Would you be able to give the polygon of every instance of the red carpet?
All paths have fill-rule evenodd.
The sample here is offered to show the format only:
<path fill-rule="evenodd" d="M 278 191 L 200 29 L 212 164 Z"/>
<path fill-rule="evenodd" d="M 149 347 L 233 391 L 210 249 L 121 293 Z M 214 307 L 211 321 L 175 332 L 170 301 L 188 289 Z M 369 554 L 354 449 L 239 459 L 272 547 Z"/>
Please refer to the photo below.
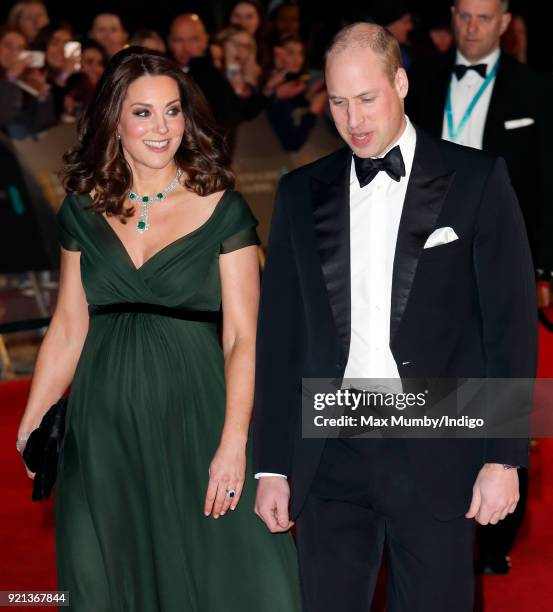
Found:
<path fill-rule="evenodd" d="M 53 514 L 52 499 L 45 503 L 30 502 L 32 482 L 27 477 L 15 446 L 17 429 L 29 388 L 29 380 L 18 380 L 0 384 L 0 464 L 2 468 L 2 503 L 0 507 L 0 544 L 1 548 L 0 575 L 0 590 L 55 590 L 55 554 L 53 532 Z"/>
<path fill-rule="evenodd" d="M 2 467 L 2 503 L 0 507 L 0 541 L 2 556 L 0 563 L 0 590 L 55 590 L 55 562 L 52 503 L 35 503 L 30 501 L 31 483 L 27 478 L 15 449 L 16 431 L 28 391 L 29 380 L 0 383 L 0 463 Z M 530 472 L 530 491 L 526 521 L 512 554 L 513 570 L 506 577 L 485 577 L 481 586 L 481 601 L 478 608 L 487 612 L 526 612 L 553 610 L 551 583 L 553 574 L 553 462 L 553 440 L 541 439 L 532 452 L 532 468 Z M 553 378 L 553 334 L 540 329 L 540 363 L 539 376 Z"/>
<path fill-rule="evenodd" d="M 552 590 L 553 560 L 553 439 L 540 439 L 531 452 L 531 469 L 529 473 L 529 496 L 526 517 L 511 555 L 513 567 L 507 577 L 491 576 L 484 579 L 482 587 L 483 600 L 481 609 L 487 612 L 524 612 L 553 610 Z M 540 348 L 538 376 L 542 378 L 553 378 L 553 334 L 540 326 Z"/>

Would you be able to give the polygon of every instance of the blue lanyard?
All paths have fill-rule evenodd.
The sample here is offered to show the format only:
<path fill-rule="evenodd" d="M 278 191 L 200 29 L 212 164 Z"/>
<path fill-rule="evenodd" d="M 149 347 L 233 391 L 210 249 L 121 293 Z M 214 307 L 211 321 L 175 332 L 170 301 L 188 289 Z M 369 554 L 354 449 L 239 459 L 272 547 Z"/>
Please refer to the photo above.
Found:
<path fill-rule="evenodd" d="M 499 59 L 498 59 L 471 101 L 464 113 L 456 129 L 454 125 L 451 98 L 451 83 L 454 77 L 452 73 L 448 89 L 446 101 L 447 127 L 448 126 L 449 139 L 456 142 L 458 138 L 463 131 L 471 115 L 479 100 L 491 82 L 495 77 L 498 69 Z"/>

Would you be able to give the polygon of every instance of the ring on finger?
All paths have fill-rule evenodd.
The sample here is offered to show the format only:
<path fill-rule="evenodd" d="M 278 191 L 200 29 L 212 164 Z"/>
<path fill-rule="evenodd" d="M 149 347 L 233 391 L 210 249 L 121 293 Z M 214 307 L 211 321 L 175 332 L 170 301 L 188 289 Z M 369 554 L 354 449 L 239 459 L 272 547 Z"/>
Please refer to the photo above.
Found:
<path fill-rule="evenodd" d="M 234 498 L 236 494 L 236 490 L 234 489 L 227 489 L 226 492 L 227 492 L 227 496 L 232 499 L 233 498 Z"/>

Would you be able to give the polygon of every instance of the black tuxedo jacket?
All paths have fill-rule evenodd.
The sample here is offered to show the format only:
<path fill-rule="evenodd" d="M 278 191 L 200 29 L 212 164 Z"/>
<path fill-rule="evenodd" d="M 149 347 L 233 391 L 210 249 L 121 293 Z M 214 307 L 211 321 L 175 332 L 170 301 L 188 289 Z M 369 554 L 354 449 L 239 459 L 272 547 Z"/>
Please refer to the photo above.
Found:
<path fill-rule="evenodd" d="M 533 271 L 522 216 L 503 161 L 487 153 L 441 141 L 418 130 L 415 155 L 399 227 L 393 270 L 390 329 L 390 347 L 402 378 L 440 377 L 534 377 L 537 349 L 537 323 Z M 286 474 L 292 480 L 291 514 L 297 516 L 306 498 L 324 447 L 324 440 L 301 438 L 301 377 L 341 378 L 344 373 L 350 346 L 350 293 L 349 190 L 351 151 L 347 147 L 283 177 L 278 189 L 263 280 L 258 331 L 254 425 L 255 471 Z M 412 440 L 406 440 L 417 477 L 437 516 L 446 518 L 462 514 L 468 510 L 474 479 L 485 461 L 526 466 L 529 447 L 526 440 Z M 428 250 L 422 247 L 435 228 L 451 226 L 460 239 Z"/>
<path fill-rule="evenodd" d="M 483 149 L 504 158 L 524 216 L 536 268 L 553 271 L 553 166 L 553 82 L 530 67 L 520 63 L 509 55 L 501 54 L 497 73 L 488 110 L 483 137 Z M 409 75 L 410 87 L 406 102 L 407 113 L 415 123 L 437 137 L 441 137 L 446 96 L 455 60 L 455 52 L 413 66 Z M 504 122 L 523 118 L 534 119 L 534 124 L 507 130 Z"/>

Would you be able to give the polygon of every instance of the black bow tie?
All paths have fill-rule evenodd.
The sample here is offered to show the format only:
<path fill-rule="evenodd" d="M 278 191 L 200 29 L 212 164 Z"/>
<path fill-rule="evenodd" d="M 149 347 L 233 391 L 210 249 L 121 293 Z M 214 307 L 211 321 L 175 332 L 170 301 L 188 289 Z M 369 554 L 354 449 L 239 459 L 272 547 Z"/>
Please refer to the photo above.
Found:
<path fill-rule="evenodd" d="M 454 66 L 454 71 L 457 79 L 460 80 L 463 78 L 468 70 L 473 70 L 477 72 L 482 78 L 486 77 L 487 68 L 487 64 L 470 65 L 458 64 Z"/>
<path fill-rule="evenodd" d="M 354 155 L 354 161 L 356 173 L 360 186 L 364 187 L 372 181 L 380 171 L 384 171 L 394 180 L 398 182 L 406 173 L 403 159 L 399 145 L 395 145 L 383 158 L 361 158 Z"/>

